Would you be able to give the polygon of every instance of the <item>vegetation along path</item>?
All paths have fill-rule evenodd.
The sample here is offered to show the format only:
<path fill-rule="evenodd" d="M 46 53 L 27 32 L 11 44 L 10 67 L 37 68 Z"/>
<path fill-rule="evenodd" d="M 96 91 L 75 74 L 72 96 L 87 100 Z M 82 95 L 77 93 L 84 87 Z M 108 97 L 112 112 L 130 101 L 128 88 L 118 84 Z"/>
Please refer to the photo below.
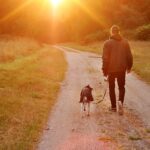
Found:
<path fill-rule="evenodd" d="M 76 50 L 70 48 L 62 47 L 57 47 L 65 53 L 68 64 L 68 70 L 66 74 L 66 78 L 62 84 L 57 103 L 54 107 L 40 141 L 37 149 L 40 150 L 149 150 L 150 148 L 150 116 L 149 118 L 150 110 L 150 103 L 149 99 L 150 95 L 150 87 L 138 79 L 132 74 L 127 76 L 127 86 L 125 102 L 125 112 L 124 116 L 120 116 L 116 113 L 109 112 L 108 109 L 110 103 L 109 101 L 108 92 L 105 99 L 102 103 L 97 105 L 93 103 L 92 105 L 90 117 L 81 117 L 79 101 L 80 91 L 85 85 L 90 84 L 94 89 L 93 93 L 95 101 L 99 101 L 101 99 L 107 85 L 103 80 L 103 76 L 100 70 L 101 66 L 101 61 L 99 57 L 95 54 L 84 52 L 80 52 Z"/>

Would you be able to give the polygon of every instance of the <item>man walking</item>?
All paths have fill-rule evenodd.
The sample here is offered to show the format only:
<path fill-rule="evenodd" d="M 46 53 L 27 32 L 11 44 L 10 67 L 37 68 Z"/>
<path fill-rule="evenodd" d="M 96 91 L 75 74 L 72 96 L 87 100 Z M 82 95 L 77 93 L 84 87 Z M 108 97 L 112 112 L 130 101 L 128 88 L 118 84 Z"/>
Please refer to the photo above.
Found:
<path fill-rule="evenodd" d="M 115 81 L 116 79 L 118 84 L 119 90 L 118 109 L 120 115 L 123 115 L 123 107 L 125 92 L 125 80 L 126 72 L 129 73 L 130 73 L 133 63 L 133 58 L 128 41 L 121 36 L 120 33 L 120 29 L 118 26 L 114 25 L 113 25 L 110 30 L 110 39 L 106 41 L 105 41 L 103 49 L 103 57 L 102 55 L 103 64 L 102 68 L 104 75 L 108 77 L 109 87 L 109 93 L 111 102 L 111 106 L 110 111 L 112 111 L 116 112 L 116 102 L 115 85 Z"/>

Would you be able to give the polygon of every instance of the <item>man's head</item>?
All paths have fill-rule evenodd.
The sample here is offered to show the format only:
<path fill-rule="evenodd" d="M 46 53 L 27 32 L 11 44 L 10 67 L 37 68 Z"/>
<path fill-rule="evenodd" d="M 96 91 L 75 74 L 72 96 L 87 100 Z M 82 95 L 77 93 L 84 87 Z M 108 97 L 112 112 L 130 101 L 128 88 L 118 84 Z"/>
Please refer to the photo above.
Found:
<path fill-rule="evenodd" d="M 115 25 L 113 25 L 110 30 L 110 32 L 111 36 L 120 34 L 120 30 L 119 26 Z"/>

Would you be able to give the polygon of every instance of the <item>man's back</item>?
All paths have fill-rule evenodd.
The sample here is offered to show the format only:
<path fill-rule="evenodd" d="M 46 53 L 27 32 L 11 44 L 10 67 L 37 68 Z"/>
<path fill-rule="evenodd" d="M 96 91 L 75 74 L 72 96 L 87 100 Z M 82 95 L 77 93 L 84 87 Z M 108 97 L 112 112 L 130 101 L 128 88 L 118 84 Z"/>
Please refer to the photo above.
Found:
<path fill-rule="evenodd" d="M 123 39 L 120 35 L 116 36 L 113 36 L 108 40 L 104 43 L 103 58 L 103 62 L 105 66 L 103 66 L 107 71 L 108 73 L 115 72 L 122 72 L 126 71 L 126 70 L 131 68 L 132 64 L 132 56 L 131 52 L 130 47 L 127 40 Z"/>

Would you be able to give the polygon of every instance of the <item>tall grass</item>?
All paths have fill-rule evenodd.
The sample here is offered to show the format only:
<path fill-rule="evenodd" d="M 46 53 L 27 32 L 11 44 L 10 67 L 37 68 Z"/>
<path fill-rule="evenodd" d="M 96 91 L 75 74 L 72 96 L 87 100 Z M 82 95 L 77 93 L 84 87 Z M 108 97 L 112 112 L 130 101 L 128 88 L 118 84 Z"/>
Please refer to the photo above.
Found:
<path fill-rule="evenodd" d="M 143 41 L 131 41 L 130 44 L 131 44 L 131 48 L 133 53 L 134 61 L 133 69 L 135 72 L 137 74 L 144 80 L 149 83 L 150 83 L 150 43 L 148 40 L 147 42 Z M 62 44 L 65 46 L 71 47 L 79 50 L 91 52 L 98 54 L 102 54 L 103 44 L 103 42 L 94 42 L 96 43 L 91 43 L 84 45 L 80 43 L 70 43 Z"/>
<path fill-rule="evenodd" d="M 31 54 L 36 51 L 39 47 L 39 46 L 36 41 L 26 38 L 22 38 L 16 37 L 17 38 L 13 38 L 10 40 L 11 39 L 0 40 L 0 63 L 6 62 L 10 62 L 15 60 L 17 58 L 22 56 L 26 56 Z"/>
<path fill-rule="evenodd" d="M 40 134 L 47 120 L 49 112 L 56 100 L 58 89 L 59 91 L 60 83 L 63 79 L 66 68 L 66 62 L 64 58 L 63 53 L 51 47 L 47 46 L 41 47 L 34 41 L 23 39 L 17 39 L 13 41 L 0 41 L 0 50 L 5 52 L 1 54 L 0 73 L 0 149 L 5 150 L 28 150 L 35 149 L 36 144 L 38 140 Z M 13 59 L 8 57 L 11 54 L 12 57 L 13 55 Z M 3 60 L 3 56 L 4 57 L 8 58 Z"/>
<path fill-rule="evenodd" d="M 150 42 L 138 41 L 136 42 L 131 42 L 132 49 L 134 58 L 134 65 L 133 70 L 143 79 L 149 83 L 150 83 Z"/>

